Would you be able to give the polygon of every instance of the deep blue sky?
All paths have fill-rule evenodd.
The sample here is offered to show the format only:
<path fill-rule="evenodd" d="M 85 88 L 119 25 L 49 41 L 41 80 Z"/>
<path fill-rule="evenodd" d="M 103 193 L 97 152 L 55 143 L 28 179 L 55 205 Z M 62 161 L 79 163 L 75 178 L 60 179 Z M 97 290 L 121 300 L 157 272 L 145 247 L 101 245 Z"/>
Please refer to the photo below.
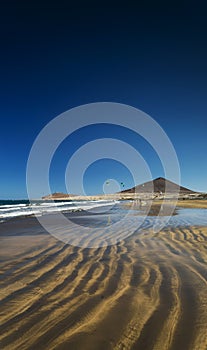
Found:
<path fill-rule="evenodd" d="M 176 150 L 181 166 L 181 184 L 192 189 L 207 192 L 207 164 L 206 160 L 207 142 L 206 138 L 207 116 L 207 32 L 206 17 L 207 13 L 204 2 L 185 2 L 179 3 L 155 2 L 125 3 L 125 6 L 114 2 L 114 6 L 104 1 L 102 6 L 92 2 L 78 2 L 77 6 L 64 2 L 12 1 L 1 4 L 0 25 L 1 44 L 0 67 L 1 71 L 0 88 L 1 102 L 0 106 L 1 124 L 1 165 L 0 198 L 26 198 L 25 174 L 27 159 L 31 146 L 41 129 L 54 117 L 72 107 L 87 103 L 103 101 L 119 102 L 131 105 L 140 109 L 152 116 L 163 128 L 170 138 Z M 124 181 L 127 187 L 133 185 L 129 173 L 119 164 L 107 161 L 93 165 L 86 174 L 85 180 L 88 193 L 100 192 L 102 181 L 111 176 Z M 57 155 L 51 168 L 51 185 L 53 190 L 64 191 L 64 167 L 73 151 L 84 143 L 84 137 L 77 133 Z M 151 168 L 153 177 L 163 176 L 162 171 L 155 155 L 131 135 L 119 130 L 102 130 L 96 129 L 97 135 L 119 134 L 119 138 L 130 143 L 142 153 Z M 87 130 L 86 142 L 94 138 L 94 130 Z"/>

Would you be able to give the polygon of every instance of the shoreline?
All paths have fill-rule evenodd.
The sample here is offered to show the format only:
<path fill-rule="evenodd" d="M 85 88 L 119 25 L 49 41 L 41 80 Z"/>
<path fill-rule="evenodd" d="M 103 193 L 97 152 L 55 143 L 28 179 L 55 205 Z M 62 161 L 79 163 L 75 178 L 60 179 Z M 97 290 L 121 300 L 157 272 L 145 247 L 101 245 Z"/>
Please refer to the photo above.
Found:
<path fill-rule="evenodd" d="M 58 203 L 60 201 L 85 201 L 90 201 L 109 200 L 114 201 L 112 200 L 125 201 L 134 201 L 136 204 L 136 201 L 141 201 L 146 202 L 151 201 L 153 205 L 157 205 L 161 206 L 162 203 L 165 202 L 165 205 L 169 205 L 174 204 L 176 203 L 176 207 L 189 208 L 194 208 L 207 209 L 207 199 L 201 199 L 199 194 L 184 197 L 182 194 L 178 199 L 173 197 L 173 195 L 165 198 L 164 200 L 163 196 L 159 196 L 161 197 L 150 196 L 146 194 L 133 196 L 130 194 L 125 195 L 121 195 L 113 194 L 114 195 L 110 195 L 82 196 L 76 196 L 65 198 L 53 198 L 44 199 L 44 201 L 48 202 L 52 200 Z"/>
<path fill-rule="evenodd" d="M 0 216 L 0 225 L 4 222 L 8 222 L 14 219 L 20 219 L 45 215 L 52 215 L 60 212 L 66 215 L 72 215 L 79 212 L 86 212 L 89 214 L 95 210 L 104 211 L 104 207 L 114 207 L 114 205 L 119 205 L 126 209 L 132 209 L 136 212 L 140 212 L 140 215 L 144 215 L 149 212 L 149 216 L 158 215 L 165 216 L 169 213 L 170 216 L 180 208 L 187 209 L 207 209 L 207 199 L 185 199 L 181 198 L 176 201 L 175 199 L 171 198 L 164 200 L 161 198 L 156 198 L 154 199 L 142 197 L 132 199 L 130 198 L 118 199 L 117 197 L 105 198 L 98 197 L 91 199 L 85 199 L 83 200 L 79 198 L 73 201 L 61 200 L 47 200 L 41 201 L 45 204 L 43 206 L 38 200 L 37 204 L 34 202 L 23 207 L 18 207 L 8 208 L 8 215 L 6 212 L 7 208 L 2 210 L 2 214 Z"/>
<path fill-rule="evenodd" d="M 207 255 L 207 226 L 167 227 L 156 234 L 147 227 L 113 245 L 96 248 L 88 248 L 69 245 L 59 241 L 42 229 L 35 218 L 28 218 L 0 225 L 0 240 L 0 271 L 3 276 L 0 280 L 1 294 L 1 323 L 0 342 L 3 349 L 35 349 L 44 347 L 45 350 L 56 349 L 78 349 L 82 350 L 109 349 L 162 349 L 182 350 L 187 348 L 205 350 L 207 343 L 206 327 L 207 323 L 206 295 Z M 82 213 L 76 214 L 81 219 Z M 128 230 L 128 226 L 122 228 Z M 92 214 L 91 219 L 95 219 Z"/>

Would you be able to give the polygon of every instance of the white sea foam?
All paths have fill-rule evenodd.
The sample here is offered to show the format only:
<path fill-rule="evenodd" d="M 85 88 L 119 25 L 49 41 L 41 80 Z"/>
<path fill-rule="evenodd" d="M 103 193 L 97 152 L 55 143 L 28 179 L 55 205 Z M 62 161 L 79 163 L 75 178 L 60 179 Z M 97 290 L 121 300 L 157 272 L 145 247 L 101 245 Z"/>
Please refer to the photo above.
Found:
<path fill-rule="evenodd" d="M 91 201 L 79 201 L 48 203 L 50 202 L 38 203 L 39 202 L 28 204 L 19 204 L 0 206 L 0 219 L 6 219 L 23 216 L 28 216 L 35 215 L 40 216 L 45 214 L 49 214 L 57 212 L 69 212 L 74 211 L 89 210 L 95 208 L 108 206 L 112 206 L 119 201 L 108 201 L 104 200 L 100 201 L 100 200 L 96 201 L 95 200 Z"/>
<path fill-rule="evenodd" d="M 26 204 L 15 204 L 11 205 L 2 205 L 1 204 L 0 209 L 9 208 L 24 207 L 28 205 Z"/>

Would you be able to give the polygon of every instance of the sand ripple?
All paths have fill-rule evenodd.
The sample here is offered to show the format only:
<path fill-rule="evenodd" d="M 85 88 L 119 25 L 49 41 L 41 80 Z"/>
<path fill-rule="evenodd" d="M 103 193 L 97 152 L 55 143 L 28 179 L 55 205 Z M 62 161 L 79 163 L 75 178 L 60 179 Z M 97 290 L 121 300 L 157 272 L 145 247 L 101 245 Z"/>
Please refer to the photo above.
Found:
<path fill-rule="evenodd" d="M 39 349 L 75 349 L 94 350 L 121 349 L 206 350 L 207 346 L 207 264 L 207 227 L 168 228 L 156 234 L 150 228 L 137 233 L 115 245 L 90 249 L 65 245 L 50 237 L 42 239 L 41 244 L 34 249 L 23 249 L 21 254 L 1 263 L 1 310 L 0 348 L 5 350 L 28 349 L 32 350 Z M 6 244 L 12 244 L 12 236 Z"/>

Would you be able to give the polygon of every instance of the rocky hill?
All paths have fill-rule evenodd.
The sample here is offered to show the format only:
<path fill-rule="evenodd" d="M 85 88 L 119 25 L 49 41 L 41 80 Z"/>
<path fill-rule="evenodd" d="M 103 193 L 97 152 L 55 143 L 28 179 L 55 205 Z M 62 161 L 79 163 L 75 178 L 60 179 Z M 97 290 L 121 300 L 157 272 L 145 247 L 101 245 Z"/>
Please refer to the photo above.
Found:
<path fill-rule="evenodd" d="M 164 193 L 166 185 L 167 185 L 167 192 L 172 193 L 176 192 L 180 192 L 180 194 L 186 194 L 195 193 L 195 192 L 187 188 L 180 186 L 175 183 L 168 180 L 162 177 L 159 177 L 154 180 L 143 183 L 132 188 L 127 190 L 121 191 L 121 193 L 147 193 L 151 192 L 158 193 Z"/>

